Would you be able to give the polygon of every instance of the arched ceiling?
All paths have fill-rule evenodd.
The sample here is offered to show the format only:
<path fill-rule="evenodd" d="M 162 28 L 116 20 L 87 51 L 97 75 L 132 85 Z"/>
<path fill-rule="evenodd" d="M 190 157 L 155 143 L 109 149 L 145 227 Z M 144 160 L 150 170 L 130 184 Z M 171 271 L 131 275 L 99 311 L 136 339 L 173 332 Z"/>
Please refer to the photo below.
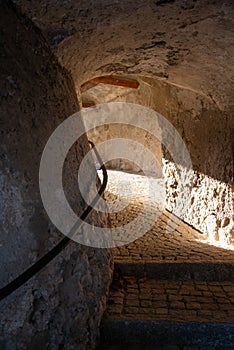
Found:
<path fill-rule="evenodd" d="M 160 0 L 156 1 L 150 0 L 92 0 L 88 1 L 76 0 L 61 0 L 39 1 L 15 0 L 43 31 L 49 40 L 61 62 L 72 74 L 77 89 L 86 81 L 94 77 L 106 74 L 129 75 L 139 75 L 162 79 L 169 83 L 200 92 L 210 98 L 219 109 L 229 111 L 233 109 L 234 75 L 234 4 L 232 0 L 228 0 L 223 3 L 217 0 Z"/>

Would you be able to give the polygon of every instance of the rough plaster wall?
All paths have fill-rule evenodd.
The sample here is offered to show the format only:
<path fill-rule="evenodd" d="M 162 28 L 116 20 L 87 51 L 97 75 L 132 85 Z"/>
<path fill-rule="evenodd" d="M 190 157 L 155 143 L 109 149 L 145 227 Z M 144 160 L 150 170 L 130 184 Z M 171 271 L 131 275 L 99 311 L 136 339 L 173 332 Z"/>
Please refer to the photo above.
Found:
<path fill-rule="evenodd" d="M 0 213 L 1 242 L 0 247 L 1 263 L 0 267 L 1 287 L 11 281 L 46 253 L 64 236 L 55 229 L 46 214 L 40 198 L 38 180 L 39 163 L 43 149 L 51 133 L 61 122 L 79 109 L 73 83 L 65 71 L 58 64 L 37 28 L 7 1 L 0 1 L 0 29 L 1 35 L 0 44 L 1 48 L 0 61 L 1 119 L 0 174 Z M 94 349 L 99 323 L 105 307 L 106 294 L 111 277 L 111 258 L 110 251 L 90 248 L 72 242 L 58 257 L 32 279 L 0 304 L 0 348 L 9 350 L 22 349 Z M 84 210 L 85 204 L 78 192 L 76 179 L 78 167 L 83 155 L 89 148 L 86 137 L 82 137 L 70 151 L 67 159 L 64 175 L 69 201 L 79 214 Z M 94 224 L 106 225 L 106 217 L 94 214 Z"/>

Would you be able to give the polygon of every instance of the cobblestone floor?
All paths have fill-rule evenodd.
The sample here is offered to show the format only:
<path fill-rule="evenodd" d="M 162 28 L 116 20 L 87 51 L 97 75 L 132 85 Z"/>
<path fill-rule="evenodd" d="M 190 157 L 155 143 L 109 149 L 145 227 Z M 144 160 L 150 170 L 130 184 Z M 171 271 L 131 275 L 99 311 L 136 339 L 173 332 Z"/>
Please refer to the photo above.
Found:
<path fill-rule="evenodd" d="M 152 262 L 207 262 L 234 262 L 234 250 L 232 250 L 219 246 L 218 242 L 209 242 L 206 237 L 183 222 L 175 216 L 157 205 L 157 200 L 163 197 L 161 189 L 158 198 L 152 202 L 148 192 L 147 181 L 145 177 L 141 176 L 112 171 L 108 171 L 109 178 L 106 196 L 108 201 L 114 201 L 113 203 L 117 209 L 120 202 L 123 206 L 131 199 L 130 203 L 126 209 L 111 214 L 111 224 L 116 227 L 132 222 L 139 214 L 145 205 L 145 214 L 140 224 L 130 226 L 129 230 L 125 230 L 124 234 L 128 237 L 134 237 L 134 232 L 142 229 L 143 235 L 133 242 L 123 246 L 114 249 L 115 261 L 124 263 L 129 261 Z M 155 217 L 157 219 L 150 230 L 144 234 L 145 228 L 150 222 L 154 222 Z M 157 190 L 160 186 L 160 182 L 156 182 Z"/>
<path fill-rule="evenodd" d="M 234 321 L 234 283 L 230 282 L 224 282 L 186 281 L 163 281 L 140 279 L 128 276 L 118 276 L 116 275 L 111 288 L 106 314 L 106 318 L 134 319 L 163 320 L 175 321 L 216 322 L 229 323 Z"/>
<path fill-rule="evenodd" d="M 125 332 L 126 322 L 134 331 L 134 321 L 145 322 L 159 322 L 162 332 L 170 330 L 164 327 L 164 323 L 175 325 L 180 324 L 193 324 L 197 325 L 216 324 L 218 328 L 220 324 L 229 325 L 234 324 L 234 280 L 215 280 L 221 270 L 214 274 L 203 274 L 203 278 L 199 278 L 200 272 L 192 276 L 177 279 L 176 266 L 178 266 L 177 271 L 187 265 L 190 272 L 192 265 L 198 266 L 198 270 L 209 267 L 212 271 L 216 265 L 234 264 L 234 251 L 222 246 L 217 242 L 209 242 L 205 236 L 192 228 L 164 209 L 148 195 L 147 183 L 145 177 L 109 171 L 109 178 L 106 196 L 107 201 L 114 206 L 118 212 L 110 214 L 112 226 L 119 227 L 133 221 L 139 214 L 145 205 L 145 214 L 141 223 L 142 235 L 137 239 L 125 245 L 113 249 L 114 254 L 115 270 L 113 282 L 111 288 L 106 312 L 104 316 L 104 334 L 106 324 L 108 332 L 112 331 L 112 323 L 115 328 L 115 322 L 124 322 L 121 331 Z M 137 343 L 129 343 L 125 334 L 123 344 L 116 344 L 121 342 L 121 332 L 113 344 L 105 345 L 105 340 L 99 350 L 233 350 L 234 346 L 228 347 L 187 345 L 157 345 L 157 335 L 155 345 L 145 345 Z M 143 278 L 138 272 L 137 266 L 149 266 L 153 270 L 157 269 L 157 275 L 161 267 L 165 275 L 166 265 L 170 266 L 170 273 L 164 278 L 152 278 L 145 274 Z M 134 231 L 140 228 L 133 225 L 129 230 L 123 230 L 127 239 L 134 238 Z M 144 233 L 148 221 L 156 217 L 157 219 L 148 232 Z M 124 273 L 127 265 L 131 265 L 131 273 Z M 127 207 L 121 211 L 117 210 L 119 203 Z M 147 329 L 144 337 L 139 337 L 147 344 Z M 166 337 L 165 344 L 170 343 L 170 338 Z M 160 203 L 162 190 L 157 199 Z M 177 335 L 171 343 L 176 344 Z M 131 341 L 138 340 L 134 337 Z M 192 337 L 196 340 L 196 334 Z M 112 340 L 111 336 L 106 339 Z M 125 267 L 120 269 L 119 265 Z M 233 328 L 229 329 L 233 332 Z"/>

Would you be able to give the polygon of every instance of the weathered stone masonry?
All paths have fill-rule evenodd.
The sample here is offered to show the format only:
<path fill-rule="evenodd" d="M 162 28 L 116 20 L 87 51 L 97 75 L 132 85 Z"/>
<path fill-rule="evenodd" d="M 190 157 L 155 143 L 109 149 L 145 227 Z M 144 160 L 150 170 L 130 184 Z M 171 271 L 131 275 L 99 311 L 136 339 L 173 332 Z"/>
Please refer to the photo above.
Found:
<path fill-rule="evenodd" d="M 63 236 L 52 224 L 46 214 L 40 198 L 38 176 L 41 155 L 48 138 L 57 126 L 66 118 L 78 110 L 78 104 L 72 80 L 63 68 L 58 63 L 56 58 L 51 52 L 39 30 L 8 1 L 1 1 L 0 22 L 1 30 L 0 78 L 1 89 L 1 141 L 0 182 L 1 194 L 0 209 L 1 245 L 0 249 L 1 259 L 0 273 L 2 287 L 15 278 L 51 249 Z M 94 349 L 98 334 L 98 326 L 105 307 L 106 295 L 111 277 L 111 251 L 86 247 L 72 242 L 59 256 L 25 285 L 1 302 L 0 309 L 0 349 L 78 349 Z M 66 184 L 66 192 L 69 202 L 79 215 L 84 210 L 85 204 L 77 190 L 76 177 L 78 167 L 83 155 L 89 148 L 86 136 L 83 136 L 69 152 L 64 171 L 64 180 Z M 96 224 L 105 225 L 106 217 L 97 216 L 93 218 Z"/>

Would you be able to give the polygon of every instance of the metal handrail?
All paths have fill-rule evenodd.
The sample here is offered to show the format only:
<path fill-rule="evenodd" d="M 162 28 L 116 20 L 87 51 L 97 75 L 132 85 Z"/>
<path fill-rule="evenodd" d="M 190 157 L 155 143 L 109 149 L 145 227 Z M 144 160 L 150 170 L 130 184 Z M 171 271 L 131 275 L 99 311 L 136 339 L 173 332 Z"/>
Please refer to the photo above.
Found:
<path fill-rule="evenodd" d="M 69 235 L 69 237 L 65 237 L 53 248 L 25 271 L 11 282 L 7 284 L 7 285 L 0 289 L 0 301 L 4 299 L 24 284 L 36 274 L 46 266 L 72 241 L 71 236 L 73 235 Z M 92 210 L 99 198 L 104 192 L 107 184 L 108 178 L 106 169 L 103 163 L 100 169 L 102 170 L 103 174 L 103 181 L 99 189 L 97 194 L 91 203 L 83 212 L 80 217 L 81 220 L 85 220 Z M 100 164 L 102 164 L 102 160 L 95 147 L 92 141 L 89 141 Z M 79 222 L 75 228 L 78 229 L 83 222 Z"/>

